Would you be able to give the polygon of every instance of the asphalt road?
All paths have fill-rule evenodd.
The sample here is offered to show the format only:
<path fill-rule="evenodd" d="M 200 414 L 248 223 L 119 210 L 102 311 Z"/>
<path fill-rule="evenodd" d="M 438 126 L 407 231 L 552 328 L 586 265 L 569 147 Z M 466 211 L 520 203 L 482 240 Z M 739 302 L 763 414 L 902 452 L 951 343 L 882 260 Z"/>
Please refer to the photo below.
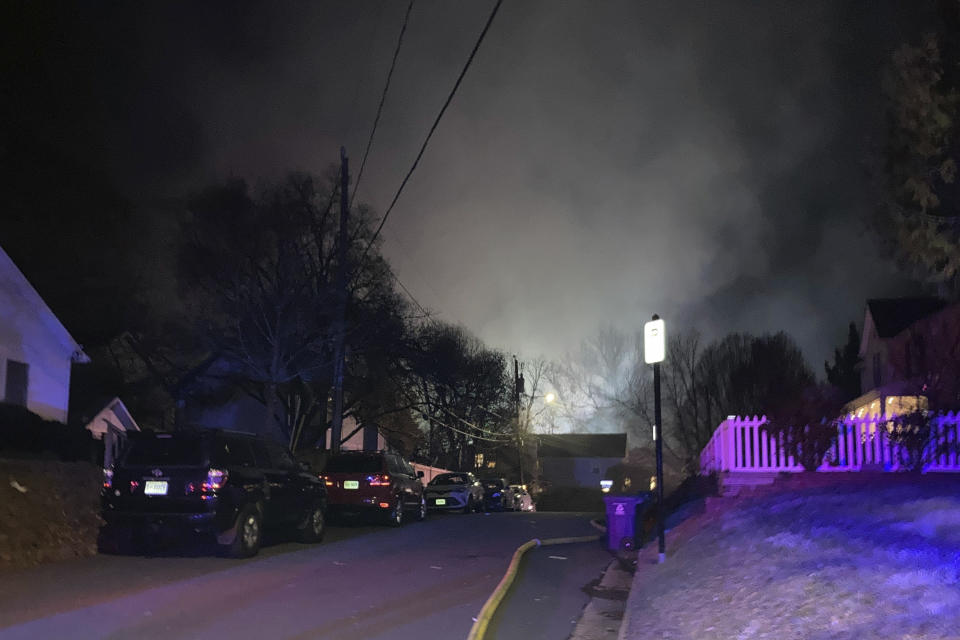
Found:
<path fill-rule="evenodd" d="M 569 544 L 530 549 L 522 560 L 517 578 L 490 624 L 486 640 L 564 640 L 571 635 L 590 596 L 585 588 L 598 584 L 612 557 L 606 549 L 603 541 Z"/>
<path fill-rule="evenodd" d="M 103 556 L 0 574 L 0 639 L 9 640 L 44 638 L 238 639 L 247 638 L 293 639 L 332 638 L 409 640 L 466 638 L 472 620 L 502 576 L 516 547 L 530 539 L 594 534 L 586 515 L 553 513 L 443 514 L 396 529 L 373 527 L 332 527 L 325 543 L 314 546 L 280 544 L 265 548 L 257 558 L 241 561 L 191 555 L 148 557 Z M 553 614 L 577 618 L 581 605 L 574 611 L 557 611 Z"/>

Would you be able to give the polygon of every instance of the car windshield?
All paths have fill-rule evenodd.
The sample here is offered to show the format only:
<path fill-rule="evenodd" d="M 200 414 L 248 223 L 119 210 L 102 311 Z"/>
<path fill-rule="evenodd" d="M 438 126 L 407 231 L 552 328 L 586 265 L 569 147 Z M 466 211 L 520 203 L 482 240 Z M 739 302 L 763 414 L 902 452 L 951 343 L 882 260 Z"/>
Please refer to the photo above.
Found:
<path fill-rule="evenodd" d="M 382 471 L 382 458 L 378 455 L 352 455 L 346 455 L 334 456 L 328 461 L 324 472 L 335 473 L 377 473 Z"/>
<path fill-rule="evenodd" d="M 469 484 L 469 478 L 464 474 L 445 473 L 447 474 L 441 474 L 433 478 L 429 483 L 429 485 L 448 485 Z"/>
<path fill-rule="evenodd" d="M 199 435 L 167 434 L 159 434 L 155 436 L 141 437 L 131 437 L 123 462 L 128 465 L 159 465 L 198 466 L 205 463 L 203 441 Z"/>

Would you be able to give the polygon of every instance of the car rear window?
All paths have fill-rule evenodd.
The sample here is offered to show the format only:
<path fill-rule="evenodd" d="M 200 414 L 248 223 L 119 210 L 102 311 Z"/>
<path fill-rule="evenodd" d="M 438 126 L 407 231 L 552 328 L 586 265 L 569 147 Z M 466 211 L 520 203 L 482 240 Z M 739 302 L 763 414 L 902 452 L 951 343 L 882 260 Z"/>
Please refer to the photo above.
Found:
<path fill-rule="evenodd" d="M 429 484 L 435 485 L 469 484 L 469 477 L 464 474 L 440 474 L 432 479 Z"/>
<path fill-rule="evenodd" d="M 325 472 L 335 473 L 339 472 L 346 473 L 376 473 L 382 471 L 383 464 L 381 456 L 377 455 L 344 455 L 332 457 L 328 462 L 325 468 Z"/>
<path fill-rule="evenodd" d="M 198 466 L 205 463 L 203 440 L 200 436 L 164 435 L 143 438 L 131 437 L 123 462 L 128 465 L 165 465 Z"/>

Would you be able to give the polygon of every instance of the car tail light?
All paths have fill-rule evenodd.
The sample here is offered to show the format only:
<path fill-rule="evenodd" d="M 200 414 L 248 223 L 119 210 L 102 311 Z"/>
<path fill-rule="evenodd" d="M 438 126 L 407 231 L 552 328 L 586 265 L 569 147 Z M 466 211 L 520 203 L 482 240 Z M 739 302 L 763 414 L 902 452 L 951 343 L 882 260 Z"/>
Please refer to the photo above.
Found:
<path fill-rule="evenodd" d="M 129 490 L 131 494 L 137 492 L 135 491 L 139 488 L 140 482 L 136 480 L 131 480 L 129 483 Z"/>
<path fill-rule="evenodd" d="M 366 477 L 369 485 L 370 486 L 389 486 L 391 478 L 388 474 L 377 474 Z"/>
<path fill-rule="evenodd" d="M 206 479 L 202 482 L 202 491 L 207 493 L 216 491 L 222 488 L 228 480 L 228 471 L 212 468 L 208 472 Z"/>
<path fill-rule="evenodd" d="M 185 486 L 184 490 L 186 495 L 188 495 L 192 494 L 196 492 L 196 484 L 193 482 L 188 482 Z"/>
<path fill-rule="evenodd" d="M 390 503 L 384 502 L 380 502 L 379 505 L 382 508 L 388 508 L 391 506 Z"/>
<path fill-rule="evenodd" d="M 108 489 L 112 488 L 113 470 L 109 469 L 103 469 L 103 489 Z"/>
<path fill-rule="evenodd" d="M 333 486 L 334 482 L 331 480 L 329 476 L 323 475 L 319 475 L 318 477 L 324 482 L 325 486 Z"/>

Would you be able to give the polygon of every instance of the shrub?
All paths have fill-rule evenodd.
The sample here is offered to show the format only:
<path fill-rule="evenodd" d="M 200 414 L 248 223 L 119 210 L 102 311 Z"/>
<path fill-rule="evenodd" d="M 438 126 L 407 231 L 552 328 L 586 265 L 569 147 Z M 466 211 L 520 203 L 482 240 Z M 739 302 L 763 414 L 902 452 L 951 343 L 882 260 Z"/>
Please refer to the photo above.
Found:
<path fill-rule="evenodd" d="M 946 439 L 940 427 L 940 414 L 929 410 L 920 409 L 895 416 L 890 419 L 891 428 L 887 436 L 891 442 L 899 445 L 899 464 L 908 471 L 920 472 L 929 464 L 933 463 L 940 455 L 959 452 L 958 443 Z"/>
<path fill-rule="evenodd" d="M 46 420 L 23 407 L 15 405 L 0 403 L 0 454 L 6 457 L 57 459 L 63 461 L 96 461 L 99 448 L 91 433 L 83 427 Z"/>
<path fill-rule="evenodd" d="M 769 433 L 782 436 L 786 451 L 807 471 L 816 471 L 823 462 L 825 456 L 837 439 L 843 411 L 844 395 L 838 388 L 827 384 L 808 387 L 799 394 L 782 402 L 771 411 L 767 428 Z"/>
<path fill-rule="evenodd" d="M 546 511 L 589 512 L 593 513 L 604 512 L 605 508 L 600 488 L 572 487 L 552 487 L 542 492 L 537 501 L 537 511 Z"/>

